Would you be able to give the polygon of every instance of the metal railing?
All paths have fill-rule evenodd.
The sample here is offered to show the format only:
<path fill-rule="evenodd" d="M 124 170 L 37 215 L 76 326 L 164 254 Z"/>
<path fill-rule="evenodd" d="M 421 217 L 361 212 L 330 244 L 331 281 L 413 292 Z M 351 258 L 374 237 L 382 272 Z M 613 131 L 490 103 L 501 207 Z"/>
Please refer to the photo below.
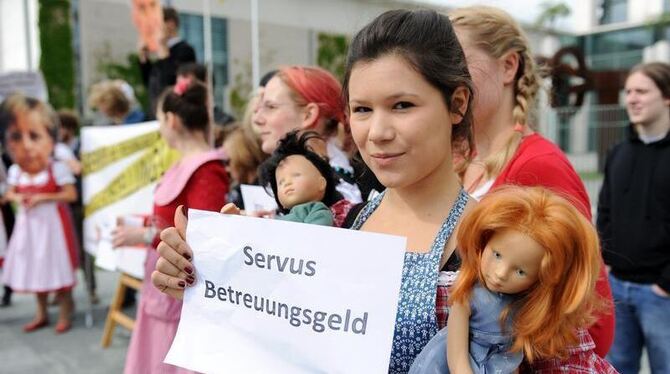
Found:
<path fill-rule="evenodd" d="M 619 105 L 588 105 L 580 108 L 552 108 L 540 111 L 538 121 L 543 135 L 553 141 L 566 153 L 585 185 L 593 207 L 595 208 L 602 180 L 602 171 L 608 150 L 614 145 L 624 140 L 627 135 L 629 121 L 625 108 Z"/>

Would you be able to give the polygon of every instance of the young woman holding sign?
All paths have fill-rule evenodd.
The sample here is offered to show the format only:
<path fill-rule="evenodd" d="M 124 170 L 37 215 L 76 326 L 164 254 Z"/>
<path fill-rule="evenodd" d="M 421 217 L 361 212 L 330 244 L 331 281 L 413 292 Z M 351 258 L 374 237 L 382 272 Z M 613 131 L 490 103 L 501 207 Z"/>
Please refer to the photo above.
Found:
<path fill-rule="evenodd" d="M 353 138 L 365 162 L 387 189 L 362 210 L 354 225 L 354 229 L 405 236 L 408 242 L 389 372 L 406 372 L 421 349 L 437 331 L 434 300 L 439 266 L 451 256 L 455 247 L 453 232 L 463 211 L 471 204 L 453 169 L 452 154 L 464 149 L 461 145 L 471 143 L 471 83 L 464 56 L 448 18 L 429 10 L 411 11 L 397 10 L 382 14 L 360 31 L 352 41 L 349 53 L 344 88 L 350 115 L 350 122 Z M 192 252 L 184 240 L 186 217 L 179 211 L 175 216 L 175 227 L 163 230 L 158 248 L 161 257 L 152 276 L 153 284 L 161 291 L 178 298 L 183 296 L 184 283 L 193 267 L 191 262 Z"/>

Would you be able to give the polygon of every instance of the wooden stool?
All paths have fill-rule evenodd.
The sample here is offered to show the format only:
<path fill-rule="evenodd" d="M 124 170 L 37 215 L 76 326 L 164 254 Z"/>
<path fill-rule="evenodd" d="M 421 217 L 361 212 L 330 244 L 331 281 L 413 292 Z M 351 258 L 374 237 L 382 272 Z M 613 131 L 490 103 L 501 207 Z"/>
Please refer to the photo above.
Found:
<path fill-rule="evenodd" d="M 112 338 L 116 325 L 119 324 L 132 332 L 135 323 L 134 319 L 123 313 L 121 306 L 123 302 L 127 288 L 131 288 L 139 291 L 142 285 L 142 281 L 125 273 L 121 273 L 116 291 L 113 297 L 106 320 L 101 343 L 102 347 L 106 348 L 111 344 Z"/>

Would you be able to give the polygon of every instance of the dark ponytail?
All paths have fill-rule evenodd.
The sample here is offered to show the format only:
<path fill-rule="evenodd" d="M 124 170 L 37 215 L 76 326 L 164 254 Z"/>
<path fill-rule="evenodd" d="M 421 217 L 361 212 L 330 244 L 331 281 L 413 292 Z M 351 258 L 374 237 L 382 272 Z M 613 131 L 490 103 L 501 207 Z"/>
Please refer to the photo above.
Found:
<path fill-rule="evenodd" d="M 178 116 L 186 129 L 190 131 L 207 131 L 210 121 L 208 107 L 208 94 L 207 87 L 199 81 L 179 81 L 176 86 L 167 88 L 160 97 L 158 103 L 158 108 L 164 113 L 170 112 Z"/>

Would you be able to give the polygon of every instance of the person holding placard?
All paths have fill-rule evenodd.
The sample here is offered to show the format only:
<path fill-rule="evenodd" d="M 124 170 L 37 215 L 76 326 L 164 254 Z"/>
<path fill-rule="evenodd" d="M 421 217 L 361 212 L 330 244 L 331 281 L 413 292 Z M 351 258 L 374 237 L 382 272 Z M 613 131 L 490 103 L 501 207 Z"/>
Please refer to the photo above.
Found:
<path fill-rule="evenodd" d="M 159 132 L 168 145 L 182 154 L 182 159 L 164 174 L 154 194 L 154 212 L 151 226 L 145 227 L 117 226 L 113 234 L 113 246 L 132 246 L 143 245 L 150 246 L 145 265 L 145 275 L 136 321 L 126 359 L 125 373 L 181 373 L 189 372 L 163 362 L 176 332 L 181 310 L 181 301 L 163 295 L 150 285 L 150 275 L 159 256 L 154 249 L 158 243 L 157 230 L 170 226 L 176 209 L 180 206 L 205 210 L 217 210 L 226 202 L 225 197 L 229 186 L 221 154 L 210 147 L 207 138 L 209 131 L 209 116 L 207 110 L 207 88 L 197 81 L 183 80 L 173 88 L 167 89 L 160 98 L 157 116 L 160 123 Z M 192 276 L 182 280 L 184 286 L 194 281 Z M 193 274 L 193 269 L 186 269 L 186 273 Z"/>
<path fill-rule="evenodd" d="M 437 333 L 435 304 L 438 270 L 453 253 L 456 244 L 454 232 L 461 216 L 474 203 L 463 190 L 453 166 L 453 155 L 472 149 L 470 98 L 472 94 L 472 84 L 463 53 L 448 18 L 430 10 L 395 10 L 382 14 L 361 30 L 351 42 L 343 88 L 349 111 L 352 135 L 363 159 L 386 189 L 363 209 L 354 223 L 353 229 L 404 236 L 408 238 L 389 371 L 395 373 L 407 372 L 414 359 L 431 337 Z M 161 256 L 152 275 L 153 285 L 163 292 L 177 298 L 183 297 L 185 269 L 192 270 L 192 252 L 184 240 L 186 217 L 179 211 L 175 216 L 176 227 L 163 230 L 158 248 Z M 461 147 L 465 143 L 471 147 Z"/>

